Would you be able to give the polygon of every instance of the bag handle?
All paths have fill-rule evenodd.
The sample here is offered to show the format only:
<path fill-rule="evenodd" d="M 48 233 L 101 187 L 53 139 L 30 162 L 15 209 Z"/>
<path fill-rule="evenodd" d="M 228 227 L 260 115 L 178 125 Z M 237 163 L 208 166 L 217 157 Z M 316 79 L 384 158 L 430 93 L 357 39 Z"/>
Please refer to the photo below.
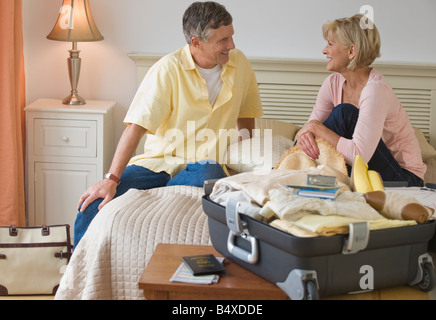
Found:
<path fill-rule="evenodd" d="M 50 229 L 47 225 L 43 225 L 41 229 L 41 232 L 42 236 L 49 236 L 50 234 Z"/>
<path fill-rule="evenodd" d="M 9 228 L 9 234 L 11 237 L 15 237 L 18 236 L 18 230 L 16 226 L 15 225 L 11 225 Z"/>
<path fill-rule="evenodd" d="M 18 236 L 18 229 L 15 225 L 11 225 L 9 228 L 9 234 L 11 237 L 15 237 Z M 41 228 L 41 232 L 42 236 L 49 236 L 50 234 L 50 229 L 47 225 L 43 225 Z"/>

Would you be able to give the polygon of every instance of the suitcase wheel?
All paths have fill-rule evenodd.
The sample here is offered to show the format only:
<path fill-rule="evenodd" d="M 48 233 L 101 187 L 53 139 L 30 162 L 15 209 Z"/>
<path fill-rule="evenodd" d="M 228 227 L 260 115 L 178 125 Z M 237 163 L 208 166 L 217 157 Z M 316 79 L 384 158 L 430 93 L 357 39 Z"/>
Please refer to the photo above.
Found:
<path fill-rule="evenodd" d="M 435 274 L 433 266 L 431 263 L 424 263 L 422 266 L 423 275 L 420 283 L 418 283 L 418 286 L 422 291 L 427 292 L 431 291 L 434 287 L 435 283 Z"/>
<path fill-rule="evenodd" d="M 277 282 L 276 285 L 284 291 L 288 295 L 291 300 L 319 300 L 320 294 L 319 296 L 318 286 L 317 275 L 315 270 L 307 270 L 293 269 L 288 275 L 284 282 Z"/>
<path fill-rule="evenodd" d="M 305 291 L 304 300 L 319 300 L 320 298 L 316 283 L 314 281 L 310 280 L 305 282 Z"/>

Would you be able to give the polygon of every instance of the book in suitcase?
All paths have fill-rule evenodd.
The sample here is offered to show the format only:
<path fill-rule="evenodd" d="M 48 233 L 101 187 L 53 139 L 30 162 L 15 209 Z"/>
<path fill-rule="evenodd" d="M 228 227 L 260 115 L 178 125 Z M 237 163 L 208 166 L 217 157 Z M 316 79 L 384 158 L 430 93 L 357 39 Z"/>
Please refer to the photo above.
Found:
<path fill-rule="evenodd" d="M 208 217 L 209 230 L 212 243 L 215 249 L 226 257 L 278 286 L 293 300 L 310 300 L 332 295 L 361 292 L 402 285 L 416 285 L 423 291 L 433 290 L 435 278 L 433 262 L 428 252 L 428 244 L 435 232 L 435 221 L 404 227 L 380 230 L 370 230 L 367 222 L 350 224 L 350 231 L 348 235 L 308 238 L 297 237 L 238 212 L 238 203 L 230 200 L 225 208 L 209 199 L 210 185 L 202 199 L 203 209 Z"/>

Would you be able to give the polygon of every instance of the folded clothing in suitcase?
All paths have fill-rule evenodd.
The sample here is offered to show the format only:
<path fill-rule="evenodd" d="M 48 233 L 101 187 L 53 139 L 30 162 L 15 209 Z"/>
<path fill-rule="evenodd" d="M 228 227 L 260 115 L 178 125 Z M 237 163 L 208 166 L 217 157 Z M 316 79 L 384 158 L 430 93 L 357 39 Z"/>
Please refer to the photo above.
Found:
<path fill-rule="evenodd" d="M 346 235 L 307 238 L 297 237 L 273 227 L 268 224 L 238 212 L 238 203 L 230 200 L 225 207 L 210 200 L 209 195 L 211 187 L 207 186 L 202 200 L 204 212 L 208 215 L 209 230 L 212 243 L 216 250 L 228 258 L 278 286 L 286 292 L 291 299 L 315 299 L 325 296 L 364 291 L 402 285 L 418 285 L 423 291 L 430 291 L 434 285 L 434 270 L 431 256 L 427 252 L 429 242 L 435 232 L 435 221 L 430 221 L 426 223 L 404 227 L 370 231 L 369 224 L 365 222 L 350 224 L 350 232 Z"/>

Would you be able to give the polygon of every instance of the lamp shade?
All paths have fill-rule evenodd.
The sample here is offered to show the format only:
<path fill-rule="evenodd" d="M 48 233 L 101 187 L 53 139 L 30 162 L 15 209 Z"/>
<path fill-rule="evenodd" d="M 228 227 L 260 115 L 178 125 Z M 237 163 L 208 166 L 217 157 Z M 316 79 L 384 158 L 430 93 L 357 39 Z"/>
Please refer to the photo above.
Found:
<path fill-rule="evenodd" d="M 77 42 L 86 42 L 103 40 L 104 38 L 99 31 L 93 19 L 89 3 L 89 0 L 63 0 L 62 7 L 61 7 L 57 21 L 51 32 L 47 35 L 47 39 L 60 41 Z"/>

